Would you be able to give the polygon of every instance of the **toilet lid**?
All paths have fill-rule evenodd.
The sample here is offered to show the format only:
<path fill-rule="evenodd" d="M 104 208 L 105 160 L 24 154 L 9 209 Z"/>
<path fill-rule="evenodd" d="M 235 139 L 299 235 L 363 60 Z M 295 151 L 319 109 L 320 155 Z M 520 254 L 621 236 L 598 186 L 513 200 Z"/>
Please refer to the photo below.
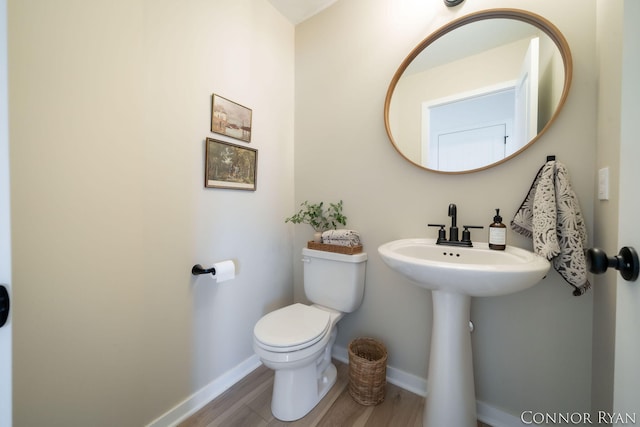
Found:
<path fill-rule="evenodd" d="M 254 327 L 254 336 L 259 342 L 275 349 L 280 348 L 288 350 L 295 350 L 308 347 L 321 339 L 330 326 L 330 313 L 326 311 L 307 305 L 297 303 L 274 311 L 261 318 Z"/>

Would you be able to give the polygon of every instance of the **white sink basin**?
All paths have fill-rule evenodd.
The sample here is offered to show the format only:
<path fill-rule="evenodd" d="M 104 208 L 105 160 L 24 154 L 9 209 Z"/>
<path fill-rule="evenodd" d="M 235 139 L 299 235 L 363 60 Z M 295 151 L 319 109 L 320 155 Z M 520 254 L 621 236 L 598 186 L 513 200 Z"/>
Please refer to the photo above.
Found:
<path fill-rule="evenodd" d="M 509 246 L 503 251 L 490 250 L 487 243 L 474 243 L 474 247 L 436 245 L 435 239 L 402 239 L 383 244 L 377 250 L 388 266 L 411 280 L 417 285 L 432 291 L 433 311 L 433 320 L 428 373 L 428 386 L 423 421 L 423 427 L 475 427 L 477 422 L 474 386 L 471 340 L 469 328 L 471 297 L 480 296 L 498 296 L 523 290 L 534 285 L 544 278 L 551 266 L 547 260 L 527 250 Z"/>
<path fill-rule="evenodd" d="M 547 260 L 525 249 L 509 246 L 503 251 L 490 250 L 487 243 L 474 243 L 472 247 L 464 247 L 436 245 L 435 239 L 417 238 L 396 240 L 382 245 L 378 248 L 379 254 L 388 266 L 415 282 L 419 286 L 432 290 L 439 290 L 465 294 L 471 296 L 498 296 L 520 291 L 535 285 L 547 274 L 550 265 Z"/>

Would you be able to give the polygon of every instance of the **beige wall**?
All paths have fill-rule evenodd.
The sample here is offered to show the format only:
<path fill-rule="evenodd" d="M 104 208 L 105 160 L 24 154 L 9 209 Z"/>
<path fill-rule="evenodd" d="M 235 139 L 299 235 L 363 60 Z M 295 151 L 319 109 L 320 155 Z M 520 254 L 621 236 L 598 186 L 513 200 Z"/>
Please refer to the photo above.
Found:
<path fill-rule="evenodd" d="M 265 312 L 292 300 L 291 229 L 282 221 L 293 209 L 293 84 L 294 28 L 265 0 L 159 0 L 59 1 L 17 0 L 9 2 L 10 147 L 13 232 L 14 338 L 14 426 L 138 426 L 146 424 L 250 356 L 253 325 Z M 210 135 L 211 94 L 215 92 L 253 109 L 253 147 L 258 149 L 258 192 L 203 189 L 204 139 Z M 194 280 L 189 271 L 195 263 L 207 264 L 230 257 L 239 266 L 236 280 L 217 285 L 205 276 Z"/>
<path fill-rule="evenodd" d="M 550 153 L 566 164 L 592 234 L 596 136 L 595 2 L 580 0 L 527 2 L 527 9 L 546 17 L 562 31 L 572 49 L 574 64 L 573 86 L 563 110 L 554 126 L 536 144 L 514 160 L 485 171 L 466 175 L 442 175 L 423 171 L 405 162 L 388 143 L 383 124 L 383 103 L 387 87 L 396 69 L 411 49 L 430 32 L 460 15 L 491 7 L 523 7 L 518 0 L 492 0 L 465 3 L 449 10 L 439 0 L 400 2 L 393 0 L 343 0 L 296 28 L 296 202 L 343 199 L 349 227 L 360 230 L 369 256 L 364 303 L 359 310 L 341 320 L 337 345 L 345 347 L 355 336 L 370 335 L 381 339 L 389 346 L 389 365 L 419 377 L 426 377 L 431 320 L 430 296 L 387 268 L 375 251 L 381 243 L 402 237 L 434 236 L 435 231 L 426 227 L 427 222 L 447 222 L 447 204 L 458 203 L 458 218 L 462 223 L 489 225 L 495 209 L 500 207 L 506 221 L 511 219 L 521 203 L 537 171 Z M 511 296 L 474 299 L 472 309 L 477 398 L 519 416 L 521 411 L 590 411 L 593 292 L 577 298 L 556 272 L 551 272 L 544 281 L 532 289 Z M 297 227 L 294 254 L 303 246 L 311 231 Z M 296 298 L 303 300 L 301 268 L 295 263 Z M 530 242 L 509 231 L 508 244 L 530 248 Z M 472 233 L 474 240 L 487 241 L 486 230 Z"/>

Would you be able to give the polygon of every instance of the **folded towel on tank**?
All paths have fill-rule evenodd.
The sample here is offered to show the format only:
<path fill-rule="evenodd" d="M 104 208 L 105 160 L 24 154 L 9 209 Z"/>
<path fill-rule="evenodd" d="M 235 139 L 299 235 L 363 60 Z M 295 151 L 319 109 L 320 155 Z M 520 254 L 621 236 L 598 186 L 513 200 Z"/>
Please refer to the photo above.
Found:
<path fill-rule="evenodd" d="M 361 244 L 360 236 L 358 232 L 353 230 L 340 229 L 336 230 L 328 230 L 322 233 L 322 242 L 326 244 L 333 244 L 343 246 L 357 246 Z"/>

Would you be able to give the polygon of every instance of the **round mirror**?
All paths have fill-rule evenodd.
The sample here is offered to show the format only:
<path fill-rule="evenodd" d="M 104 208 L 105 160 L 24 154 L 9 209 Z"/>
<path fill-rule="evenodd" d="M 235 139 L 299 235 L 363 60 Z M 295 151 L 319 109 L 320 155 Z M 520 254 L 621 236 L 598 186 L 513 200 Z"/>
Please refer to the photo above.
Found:
<path fill-rule="evenodd" d="M 544 18 L 526 11 L 511 9 L 491 9 L 462 17 L 437 30 L 418 45 L 402 63 L 393 78 L 386 95 L 384 112 L 386 131 L 395 149 L 410 162 L 422 168 L 443 173 L 468 173 L 485 169 L 506 161 L 522 152 L 537 140 L 553 123 L 565 101 L 571 84 L 572 61 L 568 44 L 557 28 Z"/>

